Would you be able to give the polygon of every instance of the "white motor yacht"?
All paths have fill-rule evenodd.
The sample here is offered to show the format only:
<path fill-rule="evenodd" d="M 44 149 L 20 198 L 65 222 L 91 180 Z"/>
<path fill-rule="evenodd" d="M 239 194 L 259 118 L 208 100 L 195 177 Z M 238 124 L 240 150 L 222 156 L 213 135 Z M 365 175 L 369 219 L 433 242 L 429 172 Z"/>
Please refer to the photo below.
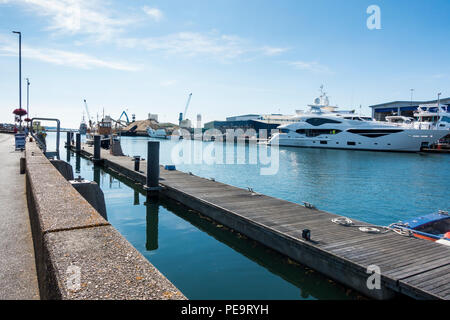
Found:
<path fill-rule="evenodd" d="M 302 113 L 295 117 L 296 122 L 278 127 L 280 133 L 275 133 L 267 143 L 271 145 L 298 147 L 327 148 L 357 150 L 392 151 L 417 152 L 431 145 L 448 134 L 448 130 L 432 129 L 418 129 L 392 125 L 385 122 L 374 121 L 370 118 L 366 119 L 348 111 L 340 112 L 333 107 L 330 112 L 326 95 L 323 91 L 321 96 L 315 100 L 315 104 L 311 105 L 308 112 Z"/>

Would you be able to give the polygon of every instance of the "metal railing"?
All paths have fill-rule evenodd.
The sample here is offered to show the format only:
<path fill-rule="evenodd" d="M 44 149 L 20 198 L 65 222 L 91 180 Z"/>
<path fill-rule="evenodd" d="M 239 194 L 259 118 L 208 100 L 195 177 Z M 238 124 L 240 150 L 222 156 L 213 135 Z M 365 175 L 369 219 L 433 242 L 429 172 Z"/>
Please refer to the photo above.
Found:
<path fill-rule="evenodd" d="M 59 161 L 60 157 L 59 151 L 60 145 L 60 121 L 59 119 L 51 118 L 33 118 L 31 119 L 30 128 L 30 133 L 32 136 L 38 143 L 47 158 L 52 158 L 56 157 Z M 38 136 L 34 134 L 33 129 L 33 123 L 35 120 L 44 121 L 54 121 L 57 123 L 57 127 L 56 132 L 57 133 L 56 140 L 56 151 L 47 151 L 47 147 L 46 142 L 41 140 Z"/>

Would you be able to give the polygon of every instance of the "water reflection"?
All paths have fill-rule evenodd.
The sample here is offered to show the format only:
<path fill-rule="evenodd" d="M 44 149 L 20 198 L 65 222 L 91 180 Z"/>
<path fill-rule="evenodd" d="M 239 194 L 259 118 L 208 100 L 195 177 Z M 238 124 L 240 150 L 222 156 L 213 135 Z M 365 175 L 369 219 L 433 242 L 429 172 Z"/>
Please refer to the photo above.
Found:
<path fill-rule="evenodd" d="M 298 288 L 298 299 L 339 299 L 348 298 L 352 299 L 361 298 L 357 293 L 344 287 L 334 283 L 316 272 L 238 233 L 224 226 L 217 224 L 209 218 L 198 213 L 170 199 L 164 197 L 148 199 L 145 203 L 146 209 L 146 229 L 145 250 L 150 251 L 157 252 L 159 248 L 158 238 L 159 234 L 159 214 L 161 207 L 186 221 L 196 228 L 209 235 L 250 260 Z M 139 194 L 146 196 L 145 190 L 137 188 L 127 180 L 122 178 L 112 171 L 105 169 L 106 172 L 116 179 L 120 179 L 121 182 L 134 190 L 134 197 L 131 199 L 134 206 L 139 203 Z M 228 277 L 233 276 L 229 274 L 222 275 Z M 232 271 L 232 273 L 240 271 Z"/>
<path fill-rule="evenodd" d="M 140 198 L 139 194 L 140 195 L 138 190 L 134 189 L 134 200 L 133 205 L 135 206 L 140 205 Z"/>
<path fill-rule="evenodd" d="M 146 233 L 146 250 L 149 251 L 158 250 L 158 230 L 159 214 L 159 210 L 160 204 L 158 200 L 154 198 L 150 199 L 147 199 L 146 206 L 146 220 L 147 224 Z"/>
<path fill-rule="evenodd" d="M 99 186 L 101 185 L 100 180 L 100 176 L 101 170 L 99 166 L 95 166 L 94 164 L 93 171 L 93 179 Z"/>
<path fill-rule="evenodd" d="M 69 148 L 66 148 L 66 162 L 70 163 L 71 156 L 71 152 Z"/>
<path fill-rule="evenodd" d="M 81 158 L 79 154 L 77 152 L 76 156 L 75 171 L 75 173 L 80 174 L 81 170 Z"/>

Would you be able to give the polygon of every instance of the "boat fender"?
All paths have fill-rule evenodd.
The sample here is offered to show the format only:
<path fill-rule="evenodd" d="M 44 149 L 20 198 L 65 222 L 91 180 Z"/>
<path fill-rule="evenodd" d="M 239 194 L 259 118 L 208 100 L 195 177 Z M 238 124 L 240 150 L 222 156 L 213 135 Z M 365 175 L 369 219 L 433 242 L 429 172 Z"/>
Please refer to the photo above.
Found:
<path fill-rule="evenodd" d="M 449 239 L 450 241 L 450 231 L 446 232 L 448 233 L 445 233 L 444 237 L 445 239 Z"/>

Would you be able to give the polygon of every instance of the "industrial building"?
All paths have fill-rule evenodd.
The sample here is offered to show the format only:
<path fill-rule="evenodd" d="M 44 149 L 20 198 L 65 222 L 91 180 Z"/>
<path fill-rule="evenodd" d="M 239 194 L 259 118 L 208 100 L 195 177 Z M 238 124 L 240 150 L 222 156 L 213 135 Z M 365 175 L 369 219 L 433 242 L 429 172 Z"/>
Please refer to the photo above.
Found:
<path fill-rule="evenodd" d="M 234 116 L 226 118 L 226 121 L 215 121 L 209 122 L 204 125 L 205 130 L 211 129 L 215 129 L 219 130 L 223 133 L 226 133 L 226 130 L 234 130 L 241 129 L 245 131 L 250 130 L 255 130 L 259 137 L 259 130 L 263 129 L 267 130 L 269 136 L 271 131 L 275 129 L 280 125 L 292 122 L 292 115 L 288 115 L 274 114 L 266 115 L 248 114 L 246 115 Z"/>
<path fill-rule="evenodd" d="M 394 115 L 399 115 L 403 116 L 412 117 L 414 113 L 420 105 L 427 104 L 437 104 L 438 100 L 431 100 L 429 101 L 396 101 L 390 102 L 369 106 L 372 110 L 372 117 L 377 120 L 381 121 L 385 120 L 386 116 Z M 450 98 L 446 98 L 444 99 L 440 99 L 440 104 L 447 105 L 447 110 L 450 110 Z"/>

